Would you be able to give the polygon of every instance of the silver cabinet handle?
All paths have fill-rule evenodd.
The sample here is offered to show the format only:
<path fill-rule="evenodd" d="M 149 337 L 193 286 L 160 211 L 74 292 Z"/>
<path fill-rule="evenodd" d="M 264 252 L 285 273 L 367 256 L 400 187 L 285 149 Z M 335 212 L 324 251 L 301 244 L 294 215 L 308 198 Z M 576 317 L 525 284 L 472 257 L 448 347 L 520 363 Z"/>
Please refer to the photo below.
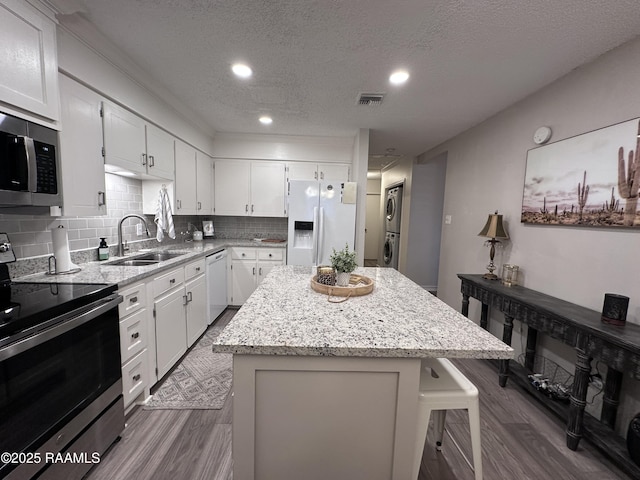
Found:
<path fill-rule="evenodd" d="M 183 295 L 183 305 L 187 305 L 189 301 L 187 295 Z"/>
<path fill-rule="evenodd" d="M 147 165 L 147 162 L 146 153 L 142 153 L 141 157 L 142 159 L 142 165 L 145 166 Z"/>
<path fill-rule="evenodd" d="M 253 268 L 253 273 L 254 277 L 256 273 L 256 269 L 254 266 Z"/>
<path fill-rule="evenodd" d="M 255 212 L 254 211 L 254 206 L 252 203 L 251 208 L 251 213 Z"/>
<path fill-rule="evenodd" d="M 199 272 L 201 269 L 201 267 L 196 267 L 195 270 L 197 272 Z"/>
<path fill-rule="evenodd" d="M 131 297 L 129 301 L 131 302 L 129 303 L 136 303 L 138 301 L 138 297 L 136 296 L 132 297 Z"/>
<path fill-rule="evenodd" d="M 321 172 L 320 177 L 322 179 L 324 179 L 324 172 Z"/>
<path fill-rule="evenodd" d="M 137 374 L 133 376 L 132 379 L 136 382 L 140 380 L 141 376 L 140 374 Z"/>
<path fill-rule="evenodd" d="M 314 173 L 314 179 L 316 180 L 318 179 L 318 175 L 317 171 L 315 172 Z"/>
<path fill-rule="evenodd" d="M 262 269 L 260 266 L 259 270 L 259 274 L 261 277 L 262 273 Z"/>
<path fill-rule="evenodd" d="M 136 332 L 131 335 L 132 339 L 136 339 L 139 338 L 139 332 Z"/>
<path fill-rule="evenodd" d="M 197 204 L 198 205 L 197 209 L 200 210 L 202 209 L 202 205 L 201 202 L 198 201 Z"/>
<path fill-rule="evenodd" d="M 192 302 L 193 300 L 192 296 L 192 292 L 190 291 L 188 292 L 187 293 L 187 300 L 188 302 Z"/>
<path fill-rule="evenodd" d="M 245 212 L 248 212 L 248 204 L 246 204 L 245 207 Z"/>
<path fill-rule="evenodd" d="M 98 206 L 104 206 L 106 203 L 106 199 L 105 192 L 103 191 L 98 191 Z"/>
<path fill-rule="evenodd" d="M 169 281 L 170 284 L 174 284 L 176 280 L 175 279 L 175 278 L 171 279 Z"/>
<path fill-rule="evenodd" d="M 155 162 L 154 157 L 155 156 L 151 155 L 149 157 L 149 166 L 151 167 L 155 166 Z"/>

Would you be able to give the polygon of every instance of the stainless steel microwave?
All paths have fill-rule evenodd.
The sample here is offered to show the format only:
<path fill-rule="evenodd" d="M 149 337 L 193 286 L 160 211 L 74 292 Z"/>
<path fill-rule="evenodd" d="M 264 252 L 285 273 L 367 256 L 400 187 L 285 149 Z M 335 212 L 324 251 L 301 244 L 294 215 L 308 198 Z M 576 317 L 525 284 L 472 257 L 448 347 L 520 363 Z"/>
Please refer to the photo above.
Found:
<path fill-rule="evenodd" d="M 0 113 L 0 207 L 39 206 L 48 206 L 61 205 L 61 193 L 59 187 L 59 170 L 57 154 L 58 148 L 58 134 L 55 130 L 5 114 Z"/>

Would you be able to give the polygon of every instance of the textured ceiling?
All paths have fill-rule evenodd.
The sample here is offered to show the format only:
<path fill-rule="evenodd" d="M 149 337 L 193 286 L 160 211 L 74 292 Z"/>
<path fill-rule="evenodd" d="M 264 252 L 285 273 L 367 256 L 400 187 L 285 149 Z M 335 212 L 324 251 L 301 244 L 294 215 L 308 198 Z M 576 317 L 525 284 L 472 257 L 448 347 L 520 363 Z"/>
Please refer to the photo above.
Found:
<path fill-rule="evenodd" d="M 54 4 L 76 8 L 118 47 L 188 107 L 201 115 L 215 132 L 231 132 L 353 136 L 358 128 L 371 128 L 370 153 L 384 153 L 388 147 L 403 155 L 415 156 L 478 123 L 588 61 L 640 34 L 640 18 L 637 0 L 566 0 L 542 1 L 520 0 L 224 0 L 49 0 Z M 377 107 L 358 106 L 355 101 L 359 93 L 385 92 L 384 103 Z M 229 70 L 232 63 L 242 60 L 253 67 L 254 75 L 250 80 L 237 80 Z M 388 84 L 388 75 L 396 68 L 405 68 L 412 74 L 406 85 L 397 88 Z M 275 122 L 266 128 L 256 121 L 263 112 L 271 115 Z"/>

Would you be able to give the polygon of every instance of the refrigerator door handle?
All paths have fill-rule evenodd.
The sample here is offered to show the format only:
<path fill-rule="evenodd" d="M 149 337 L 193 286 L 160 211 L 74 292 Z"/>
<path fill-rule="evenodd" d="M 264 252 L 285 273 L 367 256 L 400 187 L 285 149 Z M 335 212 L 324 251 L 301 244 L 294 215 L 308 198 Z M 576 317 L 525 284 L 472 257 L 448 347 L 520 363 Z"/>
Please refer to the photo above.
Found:
<path fill-rule="evenodd" d="M 323 258 L 323 254 L 324 232 L 324 208 L 319 206 L 319 231 L 317 243 L 319 248 L 317 249 L 318 253 L 317 266 L 321 263 Z"/>
<path fill-rule="evenodd" d="M 319 207 L 314 207 L 313 214 L 313 225 L 312 244 L 313 252 L 312 256 L 312 260 L 313 264 L 318 265 L 318 231 L 319 227 L 318 220 Z"/>

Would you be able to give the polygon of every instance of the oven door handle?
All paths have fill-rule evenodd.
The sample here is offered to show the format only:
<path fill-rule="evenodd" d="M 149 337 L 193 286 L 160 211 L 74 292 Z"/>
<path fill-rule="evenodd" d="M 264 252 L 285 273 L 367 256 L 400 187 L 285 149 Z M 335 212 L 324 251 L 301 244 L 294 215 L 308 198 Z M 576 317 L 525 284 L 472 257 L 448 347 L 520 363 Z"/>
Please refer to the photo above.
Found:
<path fill-rule="evenodd" d="M 59 316 L 49 321 L 49 323 L 55 323 L 54 326 L 45 329 L 31 336 L 19 340 L 0 349 L 0 361 L 5 360 L 52 339 L 65 333 L 96 318 L 116 306 L 124 300 L 121 296 L 116 294 L 95 302 L 98 305 L 82 313 L 78 314 L 78 309 Z"/>

